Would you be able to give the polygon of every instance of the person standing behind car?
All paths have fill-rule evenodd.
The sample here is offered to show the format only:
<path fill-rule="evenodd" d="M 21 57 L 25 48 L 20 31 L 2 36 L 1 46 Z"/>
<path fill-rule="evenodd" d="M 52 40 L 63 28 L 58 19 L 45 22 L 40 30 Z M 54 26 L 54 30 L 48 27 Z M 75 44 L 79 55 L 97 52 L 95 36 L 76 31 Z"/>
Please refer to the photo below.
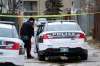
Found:
<path fill-rule="evenodd" d="M 23 23 L 22 26 L 20 30 L 20 34 L 21 38 L 25 44 L 24 46 L 26 50 L 27 55 L 27 59 L 29 59 L 33 58 L 31 55 L 31 39 L 33 35 L 34 37 L 34 23 L 35 19 L 31 17 L 30 17 L 28 21 Z"/>

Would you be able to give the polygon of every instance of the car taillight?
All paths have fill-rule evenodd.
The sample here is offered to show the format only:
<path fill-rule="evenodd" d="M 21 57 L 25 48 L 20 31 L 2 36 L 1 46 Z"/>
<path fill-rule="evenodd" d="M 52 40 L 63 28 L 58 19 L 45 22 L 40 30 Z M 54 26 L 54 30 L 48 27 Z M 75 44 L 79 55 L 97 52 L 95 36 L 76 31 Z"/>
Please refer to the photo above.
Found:
<path fill-rule="evenodd" d="M 38 42 L 43 43 L 43 40 L 52 39 L 53 37 L 47 33 L 48 34 L 43 34 L 43 35 L 39 37 Z"/>
<path fill-rule="evenodd" d="M 5 49 L 14 50 L 19 50 L 20 48 L 20 44 L 16 42 L 5 41 L 5 43 L 4 41 Z"/>
<path fill-rule="evenodd" d="M 48 39 L 48 34 L 44 34 L 43 37 L 43 39 Z"/>
<path fill-rule="evenodd" d="M 45 35 L 39 37 L 38 42 L 43 43 L 43 39 L 48 39 L 48 35 L 47 34 L 43 34 Z"/>
<path fill-rule="evenodd" d="M 76 33 L 76 38 L 82 39 L 86 40 L 86 36 L 82 33 Z"/>
<path fill-rule="evenodd" d="M 82 33 L 80 33 L 79 39 L 84 39 L 84 41 L 88 41 L 87 40 L 86 36 Z"/>
<path fill-rule="evenodd" d="M 19 50 L 20 48 L 20 44 L 15 42 L 14 43 L 11 49 L 14 50 Z"/>
<path fill-rule="evenodd" d="M 54 37 L 49 33 L 47 33 L 42 36 L 44 40 L 45 39 L 53 39 Z"/>
<path fill-rule="evenodd" d="M 86 36 L 82 33 L 81 32 L 79 38 L 83 38 L 86 39 Z"/>

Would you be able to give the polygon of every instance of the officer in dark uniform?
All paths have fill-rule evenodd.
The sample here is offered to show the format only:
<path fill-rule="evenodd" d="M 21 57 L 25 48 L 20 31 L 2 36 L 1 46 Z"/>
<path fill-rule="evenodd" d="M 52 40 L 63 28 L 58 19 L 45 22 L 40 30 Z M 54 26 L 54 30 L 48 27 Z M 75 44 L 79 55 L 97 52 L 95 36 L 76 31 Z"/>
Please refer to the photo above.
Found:
<path fill-rule="evenodd" d="M 34 36 L 34 20 L 35 22 L 34 18 L 30 17 L 28 21 L 23 23 L 21 28 L 20 33 L 21 38 L 25 44 L 24 46 L 26 50 L 27 54 L 27 59 L 29 59 L 33 58 L 31 55 L 31 37 Z"/>

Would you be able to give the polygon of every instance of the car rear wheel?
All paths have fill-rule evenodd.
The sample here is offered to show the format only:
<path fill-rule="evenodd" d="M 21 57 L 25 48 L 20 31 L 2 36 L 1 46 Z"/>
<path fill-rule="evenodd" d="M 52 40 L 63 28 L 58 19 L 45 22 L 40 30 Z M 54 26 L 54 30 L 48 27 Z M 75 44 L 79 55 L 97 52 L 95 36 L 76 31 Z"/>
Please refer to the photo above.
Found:
<path fill-rule="evenodd" d="M 85 53 L 80 56 L 81 60 L 87 60 L 88 59 L 88 55 L 89 54 Z"/>
<path fill-rule="evenodd" d="M 41 61 L 45 61 L 45 56 L 39 55 L 38 54 L 38 59 Z"/>
<path fill-rule="evenodd" d="M 16 66 L 12 63 L 1 63 L 0 66 Z"/>
<path fill-rule="evenodd" d="M 25 66 L 23 65 L 14 65 L 17 66 Z"/>

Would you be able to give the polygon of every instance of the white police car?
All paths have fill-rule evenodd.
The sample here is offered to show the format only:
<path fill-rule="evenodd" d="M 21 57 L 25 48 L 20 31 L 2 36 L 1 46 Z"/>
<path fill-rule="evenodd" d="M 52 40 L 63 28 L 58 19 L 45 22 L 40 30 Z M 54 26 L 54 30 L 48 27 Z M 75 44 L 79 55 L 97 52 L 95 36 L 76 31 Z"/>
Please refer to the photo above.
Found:
<path fill-rule="evenodd" d="M 55 22 L 55 21 L 51 23 L 47 23 L 43 25 L 38 26 L 38 28 L 36 38 L 36 46 L 39 60 L 45 60 L 47 58 L 52 58 L 50 57 L 54 58 L 67 59 L 69 59 L 73 57 L 77 57 L 81 59 L 82 60 L 87 60 L 88 56 L 87 45 L 85 33 L 82 31 L 80 27 L 77 23 L 78 22 L 70 21 L 59 21 Z"/>
<path fill-rule="evenodd" d="M 4 21 L 0 21 L 0 64 L 11 64 L 24 66 L 24 43 L 19 39 L 17 31 L 15 27 L 12 22 Z"/>

